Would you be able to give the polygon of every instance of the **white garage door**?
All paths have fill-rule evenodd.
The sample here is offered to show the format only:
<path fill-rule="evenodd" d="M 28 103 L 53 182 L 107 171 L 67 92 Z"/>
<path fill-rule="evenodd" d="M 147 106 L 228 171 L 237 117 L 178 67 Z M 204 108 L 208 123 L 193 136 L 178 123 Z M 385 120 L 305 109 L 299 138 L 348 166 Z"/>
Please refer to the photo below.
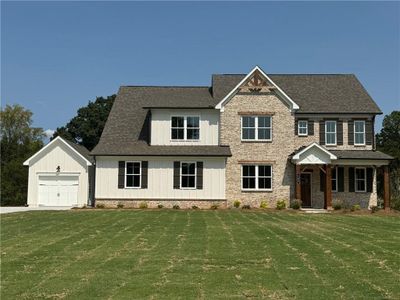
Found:
<path fill-rule="evenodd" d="M 51 176 L 39 176 L 39 187 L 38 204 L 44 206 L 72 206 L 77 205 L 78 201 L 78 176 L 49 175 Z"/>

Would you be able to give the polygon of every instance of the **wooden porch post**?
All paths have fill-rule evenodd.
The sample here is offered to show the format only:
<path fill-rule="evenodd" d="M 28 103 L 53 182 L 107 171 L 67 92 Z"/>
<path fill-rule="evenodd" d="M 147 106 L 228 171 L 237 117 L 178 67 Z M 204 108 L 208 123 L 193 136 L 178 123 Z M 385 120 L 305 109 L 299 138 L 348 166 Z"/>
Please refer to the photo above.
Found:
<path fill-rule="evenodd" d="M 331 172 L 331 166 L 329 165 L 325 165 L 325 189 L 324 193 L 325 199 L 325 208 L 329 210 L 333 209 L 332 208 L 332 186 L 331 177 L 332 179 Z"/>
<path fill-rule="evenodd" d="M 295 187 L 295 197 L 297 200 L 301 200 L 301 166 L 298 164 L 296 164 L 295 167 Z"/>
<path fill-rule="evenodd" d="M 390 210 L 390 183 L 389 170 L 389 166 L 386 165 L 382 168 L 384 168 L 384 209 L 386 210 Z"/>

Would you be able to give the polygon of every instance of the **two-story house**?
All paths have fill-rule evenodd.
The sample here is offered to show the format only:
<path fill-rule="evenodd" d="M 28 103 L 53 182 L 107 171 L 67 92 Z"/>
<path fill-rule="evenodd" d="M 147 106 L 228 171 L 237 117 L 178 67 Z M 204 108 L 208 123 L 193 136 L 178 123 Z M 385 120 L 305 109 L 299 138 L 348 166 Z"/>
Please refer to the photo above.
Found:
<path fill-rule="evenodd" d="M 386 189 L 384 205 L 388 206 L 388 164 L 391 157 L 375 150 L 374 139 L 374 117 L 382 112 L 354 75 L 341 74 L 267 75 L 258 66 L 246 74 L 213 75 L 211 87 L 141 86 L 121 86 L 99 143 L 92 152 L 96 164 L 95 201 L 112 207 L 121 201 L 127 208 L 146 201 L 150 207 L 178 205 L 182 208 L 194 206 L 209 208 L 212 203 L 230 207 L 235 200 L 258 207 L 261 201 L 266 201 L 273 208 L 277 200 L 284 200 L 288 203 L 294 199 L 301 199 L 303 207 L 330 208 L 334 200 L 350 204 L 359 204 L 365 208 L 377 205 L 376 179 L 378 170 L 383 169 Z"/>
<path fill-rule="evenodd" d="M 384 172 L 385 207 L 389 207 L 389 180 L 388 167 L 391 157 L 375 150 L 374 133 L 375 116 L 382 112 L 354 75 L 332 74 L 276 75 L 264 73 L 258 66 L 246 74 L 212 75 L 212 86 L 121 86 L 98 144 L 89 155 L 85 149 L 57 138 L 24 163 L 30 167 L 28 205 L 84 205 L 90 197 L 90 203 L 115 207 L 120 203 L 127 207 L 137 207 L 144 201 L 150 207 L 178 205 L 182 208 L 198 207 L 209 208 L 214 204 L 229 208 L 236 199 L 257 208 L 263 200 L 274 208 L 278 200 L 285 200 L 288 206 L 293 199 L 301 199 L 303 207 L 318 208 L 331 208 L 335 200 L 347 205 L 359 204 L 365 208 L 377 205 L 377 172 Z"/>

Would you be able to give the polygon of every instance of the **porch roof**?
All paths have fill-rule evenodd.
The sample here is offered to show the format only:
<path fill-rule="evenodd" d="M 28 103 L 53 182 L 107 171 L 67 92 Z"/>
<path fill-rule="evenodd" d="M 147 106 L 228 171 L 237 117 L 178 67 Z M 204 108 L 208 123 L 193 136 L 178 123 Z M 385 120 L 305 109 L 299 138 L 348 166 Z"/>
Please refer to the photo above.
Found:
<path fill-rule="evenodd" d="M 331 164 L 331 163 L 357 160 L 370 161 L 376 161 L 380 163 L 384 161 L 388 161 L 393 159 L 393 157 L 379 151 L 371 150 L 334 150 L 328 149 L 316 143 L 312 143 L 312 144 L 306 147 L 302 147 L 300 148 L 290 155 L 292 162 L 298 164 Z"/>

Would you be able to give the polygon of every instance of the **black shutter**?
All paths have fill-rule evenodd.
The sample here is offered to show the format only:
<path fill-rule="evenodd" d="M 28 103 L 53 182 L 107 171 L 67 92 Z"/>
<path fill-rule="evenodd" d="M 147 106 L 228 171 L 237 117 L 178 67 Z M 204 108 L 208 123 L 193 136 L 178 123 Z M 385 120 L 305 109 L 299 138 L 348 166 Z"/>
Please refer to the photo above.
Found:
<path fill-rule="evenodd" d="M 373 168 L 370 167 L 366 169 L 367 188 L 367 192 L 372 193 L 373 183 Z"/>
<path fill-rule="evenodd" d="M 203 162 L 199 161 L 197 163 L 197 168 L 196 189 L 203 189 Z"/>
<path fill-rule="evenodd" d="M 349 120 L 348 123 L 348 144 L 350 145 L 354 145 L 354 122 L 353 120 Z"/>
<path fill-rule="evenodd" d="M 180 189 L 180 162 L 178 161 L 174 161 L 174 166 L 173 183 L 173 188 L 176 189 Z"/>
<path fill-rule="evenodd" d="M 119 161 L 118 164 L 118 189 L 123 189 L 125 185 L 125 161 Z"/>
<path fill-rule="evenodd" d="M 314 121 L 312 120 L 308 120 L 308 135 L 314 135 Z"/>
<path fill-rule="evenodd" d="M 338 188 L 338 192 L 344 192 L 344 167 L 338 167 L 337 170 L 338 170 L 337 175 Z"/>
<path fill-rule="evenodd" d="M 320 139 L 320 145 L 325 145 L 325 122 L 326 121 L 322 120 L 319 122 L 320 126 L 320 133 L 319 131 Z"/>
<path fill-rule="evenodd" d="M 320 168 L 320 190 L 322 193 L 325 189 L 325 174 Z"/>
<path fill-rule="evenodd" d="M 373 122 L 370 120 L 366 120 L 365 123 L 365 129 L 366 141 L 366 145 L 372 145 L 373 139 Z"/>
<path fill-rule="evenodd" d="M 143 189 L 147 189 L 148 185 L 148 161 L 142 161 L 141 166 L 142 167 L 141 174 L 141 188 Z"/>
<path fill-rule="evenodd" d="M 343 145 L 343 122 L 342 120 L 338 120 L 337 123 L 337 145 Z"/>
<path fill-rule="evenodd" d="M 354 167 L 349 167 L 348 171 L 349 183 L 349 192 L 354 192 L 355 190 L 355 171 Z"/>
<path fill-rule="evenodd" d="M 298 120 L 299 119 L 295 118 L 294 127 L 294 134 L 297 135 L 298 135 Z"/>

